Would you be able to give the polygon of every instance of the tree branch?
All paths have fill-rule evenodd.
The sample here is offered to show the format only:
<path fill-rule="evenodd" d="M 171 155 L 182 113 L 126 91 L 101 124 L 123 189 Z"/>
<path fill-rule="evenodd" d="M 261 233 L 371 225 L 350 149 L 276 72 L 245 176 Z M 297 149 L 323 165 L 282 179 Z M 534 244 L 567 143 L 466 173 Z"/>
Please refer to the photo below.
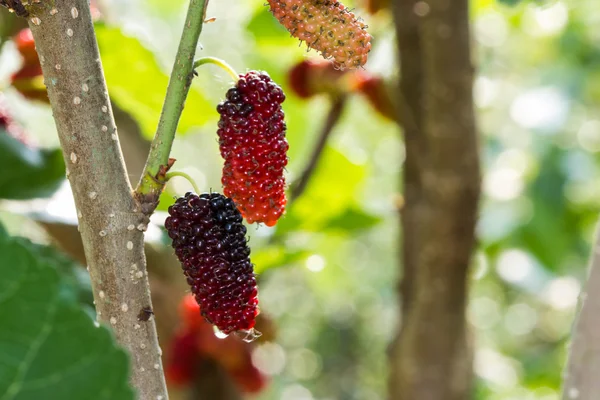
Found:
<path fill-rule="evenodd" d="M 195 52 L 202 29 L 208 0 L 190 0 L 189 7 L 184 28 L 171 75 L 157 131 L 153 140 L 144 171 L 136 191 L 141 202 L 145 213 L 151 214 L 157 204 L 164 185 L 159 182 L 164 178 L 159 176 L 162 167 L 169 165 L 169 156 L 175 136 L 177 127 L 193 77 L 193 69 Z"/>
<path fill-rule="evenodd" d="M 567 400 L 596 400 L 600 394 L 600 381 L 598 377 L 600 373 L 600 250 L 600 224 L 596 234 L 596 239 L 592 251 L 588 278 L 584 290 L 580 296 L 580 309 L 574 325 L 567 365 L 566 364 L 562 399 Z"/>
<path fill-rule="evenodd" d="M 297 199 L 305 190 L 315 170 L 319 160 L 326 145 L 329 137 L 340 119 L 346 104 L 347 99 L 346 96 L 341 96 L 334 99 L 326 120 L 323 126 L 311 155 L 308 163 L 299 178 L 294 183 L 290 192 L 290 203 Z"/>
<path fill-rule="evenodd" d="M 41 1 L 28 7 L 30 24 L 40 58 L 54 116 L 80 221 L 79 225 L 92 284 L 98 319 L 111 327 L 117 340 L 130 353 L 131 367 L 130 381 L 141 399 L 167 399 L 167 394 L 155 324 L 151 316 L 152 306 L 146 269 L 143 234 L 147 220 L 133 196 L 121 152 L 89 8 L 88 0 L 73 0 L 69 2 L 59 1 Z"/>
<path fill-rule="evenodd" d="M 402 327 L 391 348 L 390 398 L 417 400 L 461 400 L 469 397 L 471 374 L 471 359 L 465 315 L 467 296 L 468 267 L 473 246 L 480 183 L 477 139 L 472 98 L 473 69 L 471 64 L 468 13 L 468 0 L 456 0 L 450 6 L 447 0 L 428 0 L 426 9 L 416 0 L 400 0 L 393 3 L 402 75 L 399 102 L 407 105 L 414 124 L 405 124 L 406 161 L 403 178 L 406 203 L 402 211 L 403 279 L 399 292 L 403 296 L 402 313 Z"/>

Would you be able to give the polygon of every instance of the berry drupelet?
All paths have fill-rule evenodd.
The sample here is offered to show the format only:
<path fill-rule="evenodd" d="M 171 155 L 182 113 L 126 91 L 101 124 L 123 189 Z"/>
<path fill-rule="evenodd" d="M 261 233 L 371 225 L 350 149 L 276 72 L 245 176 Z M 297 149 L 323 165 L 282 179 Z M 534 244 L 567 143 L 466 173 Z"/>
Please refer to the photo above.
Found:
<path fill-rule="evenodd" d="M 227 91 L 226 100 L 218 105 L 217 110 L 220 115 L 218 134 L 221 154 L 225 161 L 222 179 L 225 195 L 232 198 L 243 216 L 249 223 L 258 222 L 273 226 L 284 212 L 286 203 L 284 169 L 287 164 L 287 151 L 289 147 L 285 137 L 286 126 L 281 105 L 285 99 L 282 89 L 264 72 L 251 71 L 241 76 L 235 86 Z"/>
<path fill-rule="evenodd" d="M 242 222 L 242 217 L 231 199 L 217 193 L 199 195 L 188 193 L 183 197 L 178 199 L 169 209 L 170 216 L 165 220 L 165 226 L 172 241 L 172 245 L 182 265 L 187 281 L 205 319 L 225 334 L 240 331 L 252 336 L 257 335 L 254 331 L 255 318 L 258 313 L 258 302 L 256 282 L 249 256 L 250 252 L 246 239 L 246 229 Z"/>

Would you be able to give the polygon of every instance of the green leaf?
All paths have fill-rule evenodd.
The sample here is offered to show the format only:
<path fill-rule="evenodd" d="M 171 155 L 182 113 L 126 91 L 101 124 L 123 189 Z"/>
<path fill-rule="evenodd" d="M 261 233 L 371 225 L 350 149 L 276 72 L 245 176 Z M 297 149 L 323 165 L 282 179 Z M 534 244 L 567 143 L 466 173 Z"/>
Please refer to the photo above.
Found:
<path fill-rule="evenodd" d="M 270 44 L 281 44 L 281 45 L 294 43 L 294 39 L 291 39 L 288 31 L 277 20 L 271 13 L 268 7 L 261 7 L 256 13 L 247 25 L 247 30 L 255 36 L 256 40 L 262 43 L 271 42 Z"/>
<path fill-rule="evenodd" d="M 126 36 L 118 29 L 101 24 L 96 24 L 96 31 L 108 87 L 112 99 L 122 108 L 129 113 L 138 121 L 145 138 L 153 138 L 158 123 L 169 79 L 157 63 L 153 53 L 144 47 L 137 39 Z M 214 107 L 203 95 L 192 86 L 185 104 L 185 110 L 178 125 L 178 132 L 183 133 L 194 127 L 202 125 L 208 121 L 211 115 L 215 116 Z"/>
<path fill-rule="evenodd" d="M 304 259 L 312 253 L 305 251 L 295 251 L 291 252 L 286 250 L 283 246 L 276 245 L 274 246 L 269 246 L 261 248 L 257 251 L 253 251 L 251 258 L 254 265 L 254 272 L 260 274 L 270 269 L 286 266 Z"/>
<path fill-rule="evenodd" d="M 290 207 L 286 215 L 279 222 L 277 226 L 277 234 L 296 230 L 315 231 L 320 231 L 328 228 L 331 222 L 337 229 L 345 225 L 340 221 L 350 209 L 356 209 L 355 193 L 365 176 L 365 167 L 353 163 L 340 152 L 331 147 L 327 147 L 324 152 L 311 180 L 306 190 Z"/>
<path fill-rule="evenodd" d="M 352 232 L 371 228 L 381 222 L 381 218 L 374 216 L 354 207 L 352 207 L 345 210 L 343 213 L 333 217 L 326 223 L 326 227 L 331 230 L 338 229 L 345 232 Z"/>
<path fill-rule="evenodd" d="M 125 352 L 116 346 L 109 331 L 105 328 L 96 326 L 92 320 L 76 303 L 61 295 L 61 279 L 49 256 L 42 257 L 21 239 L 15 240 L 4 235 L 0 236 L 0 322 L 0 400 L 65 399 L 134 399 L 134 393 L 128 385 L 128 360 Z"/>
<path fill-rule="evenodd" d="M 0 169 L 2 173 L 0 177 L 0 198 L 17 200 L 46 197 L 51 196 L 59 187 L 65 176 L 65 168 L 61 150 L 57 149 L 50 150 L 35 148 L 27 146 L 0 129 Z"/>

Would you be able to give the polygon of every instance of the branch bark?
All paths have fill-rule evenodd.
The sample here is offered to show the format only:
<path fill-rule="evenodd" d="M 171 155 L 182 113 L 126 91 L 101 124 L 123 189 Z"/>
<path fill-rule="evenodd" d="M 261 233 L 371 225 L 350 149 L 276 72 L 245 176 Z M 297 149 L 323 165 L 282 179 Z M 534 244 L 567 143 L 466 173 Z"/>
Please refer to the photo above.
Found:
<path fill-rule="evenodd" d="M 580 309 L 574 325 L 569 355 L 565 371 L 562 399 L 567 400 L 594 400 L 600 397 L 600 381 L 598 377 L 600 373 L 600 250 L 600 225 L 597 229 L 595 243 L 592 249 L 592 253 L 587 281 L 584 290 L 580 296 Z"/>
<path fill-rule="evenodd" d="M 471 64 L 468 13 L 468 0 L 433 0 L 426 3 L 410 0 L 400 0 L 393 3 L 400 58 L 401 80 L 398 103 L 405 105 L 411 124 L 403 117 L 406 152 L 406 161 L 403 174 L 405 202 L 402 212 L 402 258 L 403 276 L 399 289 L 402 300 L 402 328 L 392 344 L 390 354 L 389 397 L 393 399 L 428 400 L 460 400 L 468 398 L 472 374 L 470 349 L 465 314 L 467 299 L 468 268 L 474 243 L 474 234 L 480 185 L 477 138 L 472 98 L 473 69 Z"/>
<path fill-rule="evenodd" d="M 121 152 L 90 13 L 88 0 L 73 0 L 69 2 L 59 1 L 42 1 L 28 7 L 30 24 L 39 54 L 54 116 L 80 221 L 79 225 L 92 284 L 98 319 L 111 327 L 117 340 L 130 353 L 131 367 L 131 383 L 141 399 L 167 399 L 167 394 L 155 324 L 151 314 L 152 306 L 147 276 L 143 234 L 147 220 L 134 198 Z"/>

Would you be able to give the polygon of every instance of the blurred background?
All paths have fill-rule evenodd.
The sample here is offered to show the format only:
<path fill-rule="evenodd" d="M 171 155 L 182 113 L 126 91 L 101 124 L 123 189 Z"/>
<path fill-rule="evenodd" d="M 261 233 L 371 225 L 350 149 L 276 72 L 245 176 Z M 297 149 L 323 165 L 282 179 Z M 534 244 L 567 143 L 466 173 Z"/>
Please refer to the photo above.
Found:
<path fill-rule="evenodd" d="M 204 26 L 198 56 L 222 57 L 240 73 L 251 69 L 266 70 L 287 94 L 285 109 L 290 147 L 287 179 L 293 185 L 302 176 L 331 112 L 342 113 L 333 125 L 325 147 L 306 186 L 276 228 L 249 227 L 253 259 L 259 278 L 262 338 L 250 346 L 239 346 L 235 339 L 216 340 L 201 321 L 189 322 L 186 286 L 161 225 L 173 198 L 191 189 L 185 180 L 170 182 L 148 233 L 148 258 L 158 324 L 173 398 L 188 398 L 212 376 L 224 385 L 213 389 L 218 392 L 228 385 L 256 399 L 308 400 L 313 399 L 386 399 L 387 348 L 398 326 L 399 208 L 402 204 L 401 177 L 404 155 L 401 132 L 389 115 L 386 90 L 393 90 L 397 74 L 395 36 L 391 13 L 376 0 L 345 1 L 368 23 L 374 46 L 364 71 L 346 74 L 335 72 L 336 90 L 324 85 L 305 94 L 306 82 L 292 79 L 291 71 L 306 59 L 320 59 L 282 29 L 261 1 L 210 1 L 207 17 L 217 18 Z M 593 0 L 561 1 L 476 0 L 471 2 L 473 51 L 477 72 L 474 89 L 484 170 L 477 249 L 474 254 L 468 319 L 476 331 L 474 363 L 476 399 L 558 400 L 566 348 L 596 224 L 600 199 L 597 181 L 600 171 L 600 10 Z M 157 121 L 187 4 L 182 0 L 95 1 L 99 44 L 131 180 L 136 183 Z M 41 77 L 22 69 L 29 63 L 17 36 L 23 27 L 3 10 L 0 16 L 0 97 L 28 145 L 46 154 L 44 170 L 56 172 L 39 192 L 19 196 L 0 192 L 0 221 L 10 233 L 55 246 L 83 265 L 84 261 L 76 229 L 76 215 L 60 158 L 50 156 L 59 143 L 49 107 L 44 100 Z M 216 134 L 216 106 L 232 83 L 226 73 L 211 65 L 199 68 L 171 156 L 177 159 L 175 169 L 189 173 L 203 190 L 220 190 L 221 164 Z M 364 82 L 377 82 L 371 91 Z M 185 360 L 178 353 L 195 355 Z M 84 288 L 85 274 L 78 274 Z"/>

